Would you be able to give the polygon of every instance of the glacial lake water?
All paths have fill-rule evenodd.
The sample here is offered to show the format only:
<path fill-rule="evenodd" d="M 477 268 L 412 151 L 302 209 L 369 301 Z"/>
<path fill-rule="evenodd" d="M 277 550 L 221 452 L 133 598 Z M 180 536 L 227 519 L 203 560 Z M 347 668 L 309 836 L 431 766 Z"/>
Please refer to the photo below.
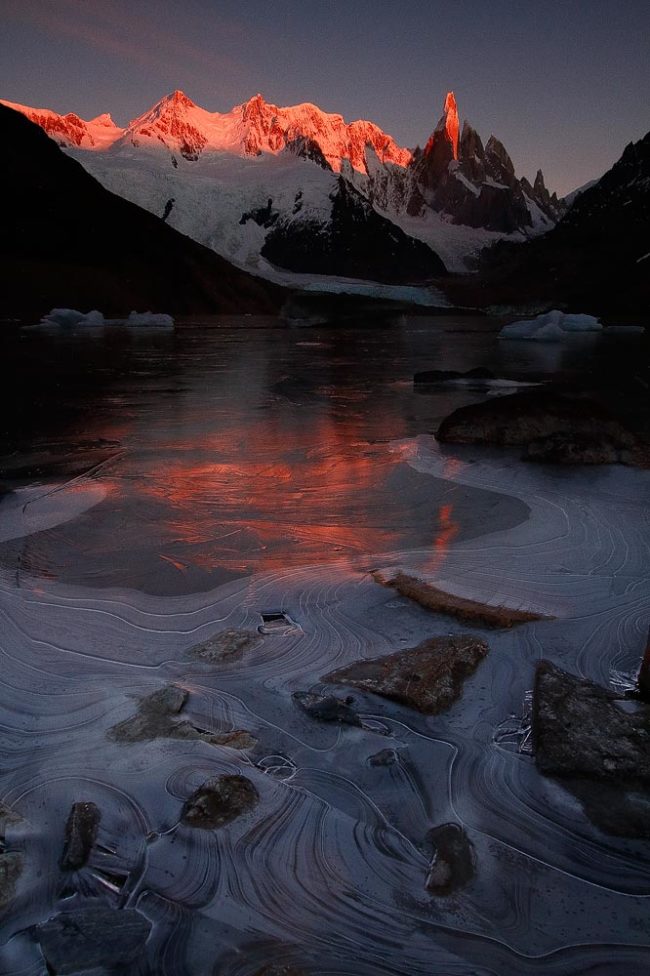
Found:
<path fill-rule="evenodd" d="M 601 835 L 561 786 L 540 776 L 524 748 L 526 699 L 536 661 L 543 657 L 604 684 L 631 682 L 643 649 L 650 606 L 648 575 L 648 473 L 619 466 L 562 470 L 523 463 L 518 452 L 438 445 L 432 432 L 451 409 L 508 389 L 448 386 L 415 392 L 412 375 L 418 370 L 487 367 L 503 380 L 538 382 L 558 374 L 569 380 L 627 370 L 642 349 L 638 337 L 577 336 L 562 344 L 499 341 L 489 318 L 406 317 L 388 326 L 290 328 L 272 320 L 223 320 L 183 325 L 173 333 L 9 334 L 2 337 L 3 360 L 22 381 L 3 422 L 5 468 L 18 490 L 0 499 L 0 648 L 3 652 L 0 799 L 23 818 L 6 827 L 3 845 L 22 855 L 23 871 L 1 927 L 0 973 L 41 975 L 47 972 L 33 927 L 51 916 L 89 902 L 138 910 L 153 924 L 134 974 L 253 976 L 273 962 L 311 974 L 500 976 L 640 973 L 650 967 L 650 844 Z M 432 616 L 374 581 L 373 571 L 399 569 L 429 578 L 456 594 L 533 609 L 554 618 L 505 632 L 471 628 L 489 641 L 490 652 L 451 710 L 432 719 L 361 691 L 353 693 L 362 728 L 318 724 L 295 708 L 293 691 L 328 689 L 320 678 L 332 669 L 416 644 L 425 637 L 468 629 L 452 619 Z M 131 744 L 113 742 L 107 732 L 134 713 L 138 699 L 173 682 L 190 693 L 182 716 L 202 731 L 248 730 L 258 741 L 252 749 L 236 750 L 199 741 L 162 738 Z M 261 796 L 256 810 L 218 831 L 197 831 L 179 822 L 183 801 L 209 776 L 235 772 L 249 776 Z M 428 829 L 451 821 L 463 825 L 474 847 L 478 872 L 469 887 L 448 899 L 426 893 Z M 272 634 L 234 660 L 208 664 L 188 654 L 193 646 L 229 629 L 257 631 L 264 612 L 285 610 L 297 627 Z M 94 801 L 103 813 L 96 847 L 87 865 L 71 877 L 59 869 L 64 827 L 72 802 Z M 389 766 L 369 761 L 385 749 L 392 753 Z"/>

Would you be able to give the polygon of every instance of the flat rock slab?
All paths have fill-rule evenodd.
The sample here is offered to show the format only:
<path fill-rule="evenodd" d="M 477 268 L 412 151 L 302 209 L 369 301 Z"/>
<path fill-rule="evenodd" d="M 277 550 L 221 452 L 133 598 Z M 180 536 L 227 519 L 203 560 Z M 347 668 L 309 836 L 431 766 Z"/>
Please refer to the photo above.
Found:
<path fill-rule="evenodd" d="M 64 848 L 60 863 L 61 870 L 72 871 L 78 870 L 86 864 L 91 851 L 96 841 L 101 815 L 99 808 L 92 802 L 81 801 L 73 804 L 66 824 Z"/>
<path fill-rule="evenodd" d="M 593 683 L 569 674 L 546 660 L 538 665 L 534 689 L 532 730 L 536 765 L 543 774 L 556 777 L 579 799 L 592 822 L 605 832 L 620 836 L 650 837 L 650 706 L 634 699 L 623 698 Z"/>
<path fill-rule="evenodd" d="M 323 680 L 348 685 L 389 698 L 426 714 L 435 715 L 445 710 L 460 696 L 465 679 L 472 674 L 488 651 L 488 643 L 469 634 L 435 637 L 424 641 L 416 647 L 397 652 L 387 656 L 359 662 L 325 675 Z"/>
<path fill-rule="evenodd" d="M 192 648 L 188 651 L 188 656 L 210 663 L 225 662 L 238 657 L 246 651 L 250 650 L 262 642 L 263 638 L 257 633 L 243 630 L 229 629 Z"/>
<path fill-rule="evenodd" d="M 245 777 L 238 775 L 222 775 L 205 781 L 184 803 L 181 819 L 185 825 L 202 829 L 217 829 L 226 825 L 253 809 L 259 801 L 259 795 L 253 783 Z"/>
<path fill-rule="evenodd" d="M 319 694 L 307 692 L 295 692 L 292 697 L 296 704 L 312 718 L 319 721 L 330 723 L 348 724 L 354 726 L 361 726 L 361 721 L 358 715 L 349 702 L 339 699 L 332 695 L 324 696 Z"/>
<path fill-rule="evenodd" d="M 432 894 L 439 896 L 449 896 L 469 883 L 475 874 L 475 864 L 473 847 L 462 827 L 454 823 L 441 825 L 431 830 L 427 837 L 428 844 L 433 846 L 434 851 L 430 868 L 425 884 L 426 889 Z"/>
<path fill-rule="evenodd" d="M 37 937 L 48 965 L 48 971 L 58 975 L 71 974 L 96 967 L 104 967 L 110 971 L 115 971 L 133 961 L 141 954 L 151 929 L 151 923 L 139 912 L 129 909 L 117 910 L 101 906 L 89 906 L 79 910 L 58 914 L 36 928 Z"/>

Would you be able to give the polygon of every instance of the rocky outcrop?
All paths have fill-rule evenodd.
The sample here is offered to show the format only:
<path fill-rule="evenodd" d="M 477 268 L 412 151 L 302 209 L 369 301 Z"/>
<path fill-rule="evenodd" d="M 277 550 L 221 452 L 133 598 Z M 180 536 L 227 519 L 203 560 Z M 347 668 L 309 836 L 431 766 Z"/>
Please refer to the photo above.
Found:
<path fill-rule="evenodd" d="M 488 644 L 472 635 L 466 634 L 431 638 L 412 648 L 383 657 L 358 662 L 325 675 L 322 680 L 355 687 L 391 699 L 429 715 L 435 715 L 449 708 L 460 696 L 464 682 L 475 670 L 488 651 Z"/>
<path fill-rule="evenodd" d="M 181 819 L 185 825 L 201 829 L 218 829 L 227 825 L 245 813 L 250 812 L 258 803 L 259 795 L 253 783 L 242 775 L 222 775 L 205 781 L 188 799 L 184 804 Z"/>
<path fill-rule="evenodd" d="M 650 803 L 650 707 L 618 695 L 589 681 L 567 673 L 548 661 L 541 661 L 537 669 L 534 688 L 532 732 L 536 766 L 545 775 L 556 777 L 581 800 L 587 814 L 600 828 L 613 834 L 650 837 L 650 821 L 647 816 Z"/>
<path fill-rule="evenodd" d="M 428 246 L 408 236 L 399 228 L 377 213 L 366 199 L 343 178 L 339 177 L 336 188 L 330 198 L 332 206 L 329 219 L 314 217 L 301 210 L 297 213 L 281 215 L 269 232 L 261 251 L 262 256 L 277 266 L 300 273 L 330 275 L 375 280 L 390 283 L 425 282 L 446 273 L 443 262 Z"/>
<path fill-rule="evenodd" d="M 465 122 L 459 139 L 459 124 L 455 98 L 451 92 L 446 97 L 444 114 L 423 150 L 414 152 L 409 168 L 409 178 L 404 178 L 409 192 L 405 210 L 412 215 L 420 214 L 423 206 L 448 215 L 452 222 L 508 234 L 519 230 L 532 231 L 541 223 L 550 228 L 566 208 L 555 196 L 551 197 L 544 184 L 542 174 L 538 172 L 534 185 L 516 177 L 513 163 L 503 144 L 492 135 L 485 146 L 475 129 Z M 393 192 L 393 200 L 400 196 Z"/>

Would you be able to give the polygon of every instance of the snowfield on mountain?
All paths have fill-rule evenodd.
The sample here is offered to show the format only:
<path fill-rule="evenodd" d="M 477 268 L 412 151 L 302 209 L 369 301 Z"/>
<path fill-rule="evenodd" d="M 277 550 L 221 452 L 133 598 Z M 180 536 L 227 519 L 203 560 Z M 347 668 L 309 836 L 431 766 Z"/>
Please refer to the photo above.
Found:
<path fill-rule="evenodd" d="M 283 108 L 266 102 L 260 94 L 224 113 L 206 111 L 176 90 L 122 129 L 106 113 L 87 123 L 75 115 L 7 103 L 38 124 L 107 188 L 159 216 L 176 229 L 212 249 L 241 268 L 275 280 L 289 272 L 305 282 L 314 274 L 388 281 L 386 265 L 402 263 L 402 271 L 393 279 L 396 284 L 419 283 L 446 271 L 463 272 L 473 269 L 482 249 L 500 239 L 522 240 L 550 229 L 563 211 L 563 205 L 546 190 L 541 172 L 532 184 L 516 177 L 506 149 L 492 136 L 485 145 L 467 121 L 461 128 L 454 93 L 447 93 L 443 115 L 423 149 L 405 149 L 373 123 L 362 120 L 348 123 L 339 115 L 326 113 L 309 103 Z M 381 242 L 368 209 L 363 216 L 368 225 L 352 246 L 357 250 L 352 273 L 347 266 L 332 268 L 320 253 L 330 237 L 330 252 L 341 253 L 340 240 L 334 240 L 334 203 L 341 189 L 340 176 L 397 230 L 380 224 Z M 416 242 L 424 243 L 432 250 L 430 274 Z M 411 282 L 404 277 L 410 254 L 418 254 Z M 348 193 L 345 204 L 359 207 L 359 197 Z M 373 243 L 384 258 L 369 254 Z M 278 229 L 282 228 L 283 246 L 277 247 Z M 319 239 L 313 251 L 304 242 Z M 351 218 L 346 232 L 357 227 Z M 367 267 L 361 256 L 368 251 Z"/>

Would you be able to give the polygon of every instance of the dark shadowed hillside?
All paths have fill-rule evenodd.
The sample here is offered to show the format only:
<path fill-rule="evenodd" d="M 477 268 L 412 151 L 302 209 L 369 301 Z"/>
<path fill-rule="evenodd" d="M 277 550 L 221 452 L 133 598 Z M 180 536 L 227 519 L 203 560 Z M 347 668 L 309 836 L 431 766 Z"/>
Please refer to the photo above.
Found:
<path fill-rule="evenodd" d="M 0 317 L 34 317 L 56 306 L 98 308 L 109 314 L 125 314 L 131 309 L 184 313 L 207 312 L 217 313 L 274 312 L 283 301 L 283 290 L 240 271 L 219 256 L 169 227 L 158 218 L 106 190 L 76 162 L 66 156 L 42 130 L 19 113 L 0 105 L 0 183 L 2 219 L 0 223 Z"/>
<path fill-rule="evenodd" d="M 485 256 L 482 274 L 473 281 L 469 277 L 451 284 L 454 298 L 485 305 L 495 303 L 564 305 L 574 310 L 599 313 L 647 314 L 650 307 L 650 132 L 642 140 L 628 145 L 619 161 L 593 186 L 581 194 L 561 221 L 547 234 L 524 245 L 499 243 Z"/>

